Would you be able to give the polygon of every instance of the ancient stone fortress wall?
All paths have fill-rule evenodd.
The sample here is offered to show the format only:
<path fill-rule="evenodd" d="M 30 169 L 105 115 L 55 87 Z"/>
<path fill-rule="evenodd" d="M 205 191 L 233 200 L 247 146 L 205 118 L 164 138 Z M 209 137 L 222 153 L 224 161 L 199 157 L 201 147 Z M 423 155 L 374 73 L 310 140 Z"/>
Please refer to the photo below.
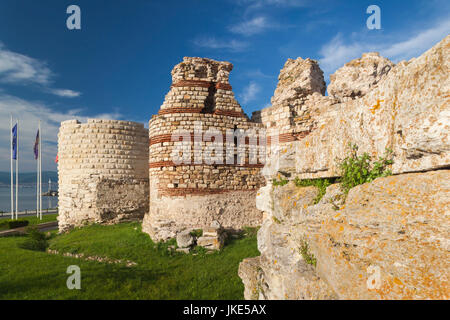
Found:
<path fill-rule="evenodd" d="M 245 299 L 450 299 L 450 286 L 448 277 L 450 241 L 449 235 L 450 177 L 450 94 L 450 35 L 419 57 L 393 65 L 390 61 L 375 54 L 366 54 L 342 67 L 331 78 L 328 97 L 321 97 L 314 93 L 308 97 L 322 102 L 308 106 L 314 129 L 303 138 L 284 144 L 279 152 L 272 154 L 262 171 L 267 183 L 257 194 L 256 206 L 264 212 L 264 221 L 258 233 L 259 257 L 246 259 L 240 264 L 239 273 L 245 284 Z M 292 181 L 283 186 L 273 186 L 271 181 L 282 175 L 289 180 L 340 176 L 337 160 L 349 155 L 348 143 L 357 144 L 359 155 L 366 151 L 376 161 L 388 147 L 393 150 L 392 176 L 382 177 L 354 187 L 346 195 L 338 183 L 329 185 L 324 196 L 318 201 L 319 188 L 313 187 L 299 187 Z"/>
<path fill-rule="evenodd" d="M 315 128 L 310 115 L 311 106 L 321 102 L 319 98 L 324 97 L 326 87 L 323 74 L 316 60 L 304 59 L 299 57 L 296 60 L 288 59 L 278 77 L 279 81 L 277 87 L 271 100 L 271 106 L 255 112 L 252 115 L 252 121 L 263 124 L 267 131 L 267 139 L 269 145 L 280 144 L 280 145 L 300 139 L 306 136 Z"/>
<path fill-rule="evenodd" d="M 272 100 L 272 106 L 254 113 L 252 119 L 256 122 L 260 122 L 267 128 L 269 144 L 278 131 L 281 150 L 288 148 L 296 148 L 296 166 L 301 178 L 338 177 L 339 173 L 337 166 L 337 159 L 343 159 L 350 150 L 350 145 L 358 145 L 360 153 L 367 152 L 373 157 L 383 156 L 387 148 L 394 151 L 393 173 L 421 171 L 433 168 L 445 167 L 449 161 L 448 147 L 449 143 L 448 130 L 450 120 L 448 116 L 449 91 L 448 84 L 448 62 L 445 58 L 448 54 L 448 46 L 442 45 L 449 42 L 448 35 L 442 42 L 417 59 L 402 62 L 396 65 L 377 53 L 368 53 L 346 64 L 330 77 L 331 81 L 328 90 L 329 96 L 324 96 L 323 74 L 316 61 L 308 59 L 288 60 L 280 73 L 279 81 Z"/>
<path fill-rule="evenodd" d="M 150 209 L 143 222 L 143 230 L 148 233 L 155 239 L 164 239 L 175 236 L 175 231 L 190 227 L 206 227 L 215 220 L 219 221 L 223 227 L 236 229 L 245 226 L 254 226 L 260 224 L 262 217 L 261 212 L 256 209 L 254 197 L 257 189 L 264 183 L 259 171 L 263 164 L 258 157 L 265 159 L 265 144 L 261 147 L 256 146 L 250 147 L 252 139 L 259 143 L 258 131 L 263 125 L 250 122 L 235 98 L 229 83 L 229 74 L 233 67 L 231 63 L 201 58 L 184 58 L 183 62 L 175 66 L 172 72 L 172 85 L 158 113 L 149 122 L 149 153 Z M 188 156 L 177 162 L 173 154 L 181 154 L 179 150 L 183 143 L 188 147 Z M 240 140 L 232 135 L 240 130 L 250 134 Z M 242 151 L 242 158 L 237 155 Z M 186 139 L 181 136 L 184 132 Z"/>
<path fill-rule="evenodd" d="M 141 219 L 148 210 L 148 196 L 149 192 L 148 175 L 148 131 L 142 124 L 128 121 L 100 120 L 89 119 L 87 123 L 81 123 L 76 120 L 62 121 L 58 136 L 59 218 L 59 230 L 63 231 L 88 223 L 111 223 L 123 220 Z"/>
<path fill-rule="evenodd" d="M 340 175 L 336 159 L 343 159 L 349 152 L 349 144 L 357 144 L 360 153 L 366 152 L 375 158 L 382 156 L 387 148 L 393 150 L 394 162 L 392 169 L 395 174 L 435 169 L 448 166 L 450 162 L 450 142 L 449 138 L 450 118 L 449 113 L 450 93 L 449 75 L 450 35 L 419 57 L 394 65 L 386 59 L 373 54 L 364 56 L 344 66 L 336 72 L 331 83 L 333 97 L 325 98 L 338 100 L 339 103 L 330 105 L 318 104 L 311 111 L 311 116 L 317 129 L 296 144 L 296 170 L 302 178 L 332 177 Z M 366 65 L 373 65 L 373 69 L 367 68 Z M 372 86 L 362 85 L 364 81 Z"/>

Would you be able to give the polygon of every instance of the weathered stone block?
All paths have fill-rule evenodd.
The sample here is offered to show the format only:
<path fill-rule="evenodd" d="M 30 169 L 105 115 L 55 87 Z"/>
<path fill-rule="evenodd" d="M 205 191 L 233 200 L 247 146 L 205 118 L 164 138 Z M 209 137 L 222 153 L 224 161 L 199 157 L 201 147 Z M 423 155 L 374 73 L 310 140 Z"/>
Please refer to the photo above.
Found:
<path fill-rule="evenodd" d="M 185 248 L 189 247 L 194 244 L 194 237 L 191 235 L 190 230 L 186 230 L 177 234 L 176 238 L 177 244 L 179 248 Z"/>

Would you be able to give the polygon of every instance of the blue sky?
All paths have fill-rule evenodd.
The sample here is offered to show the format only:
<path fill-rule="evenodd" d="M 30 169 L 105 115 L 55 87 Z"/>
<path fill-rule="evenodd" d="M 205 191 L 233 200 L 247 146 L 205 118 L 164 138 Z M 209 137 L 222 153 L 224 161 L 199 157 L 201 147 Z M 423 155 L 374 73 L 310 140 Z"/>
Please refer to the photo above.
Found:
<path fill-rule="evenodd" d="M 278 73 L 288 58 L 309 57 L 318 60 L 327 80 L 330 74 L 349 60 L 360 57 L 363 52 L 376 51 L 396 62 L 418 56 L 450 33 L 450 1 L 438 0 L 384 1 L 270 0 L 193 0 L 189 1 L 107 0 L 0 0 L 0 171 L 9 171 L 9 113 L 21 120 L 22 159 L 20 171 L 32 171 L 35 167 L 32 150 L 38 119 L 42 119 L 45 156 L 43 166 L 45 170 L 57 170 L 54 161 L 59 121 L 76 118 L 82 121 L 90 117 L 131 120 L 146 123 L 158 110 L 170 85 L 170 70 L 186 56 L 197 56 L 229 61 L 235 65 L 230 79 L 236 96 L 247 114 L 268 106 L 277 82 Z M 68 30 L 66 26 L 67 6 L 75 4 L 81 8 L 81 30 Z M 366 8 L 374 3 L 381 8 L 381 30 L 368 30 Z"/>

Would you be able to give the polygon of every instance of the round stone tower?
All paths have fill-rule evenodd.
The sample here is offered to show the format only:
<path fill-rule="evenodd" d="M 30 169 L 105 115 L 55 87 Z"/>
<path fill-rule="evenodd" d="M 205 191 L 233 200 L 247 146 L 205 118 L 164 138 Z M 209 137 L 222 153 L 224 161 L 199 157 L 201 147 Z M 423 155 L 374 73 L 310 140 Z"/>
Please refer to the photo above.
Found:
<path fill-rule="evenodd" d="M 148 131 L 142 124 L 128 121 L 100 120 L 89 119 L 87 123 L 82 124 L 76 120 L 62 121 L 58 136 L 58 165 L 59 187 L 59 230 L 62 231 L 91 222 L 100 223 L 112 223 L 124 220 L 141 219 L 148 210 Z"/>
<path fill-rule="evenodd" d="M 255 154 L 249 151 L 261 152 L 264 158 L 265 147 L 260 148 L 250 141 L 257 142 L 262 124 L 250 122 L 235 98 L 229 80 L 229 74 L 233 67 L 231 63 L 202 58 L 185 57 L 172 71 L 172 85 L 158 113 L 149 122 L 149 155 L 150 209 L 143 222 L 143 231 L 149 233 L 154 240 L 166 239 L 174 236 L 177 231 L 187 228 L 202 228 L 217 220 L 226 228 L 238 229 L 244 226 L 254 226 L 261 223 L 262 213 L 255 208 L 255 193 L 264 181 L 259 171 L 264 165 L 259 161 L 255 161 Z M 235 136 L 235 132 L 241 132 L 245 138 Z M 178 157 L 180 150 L 184 150 L 182 160 Z M 238 156 L 241 149 L 243 156 Z"/>

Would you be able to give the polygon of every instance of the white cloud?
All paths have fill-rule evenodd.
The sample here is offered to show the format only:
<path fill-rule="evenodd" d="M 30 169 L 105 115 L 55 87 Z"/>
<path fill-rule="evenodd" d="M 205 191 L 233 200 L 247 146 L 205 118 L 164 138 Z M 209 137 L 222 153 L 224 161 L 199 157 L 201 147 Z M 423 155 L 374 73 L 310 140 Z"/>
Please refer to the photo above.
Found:
<path fill-rule="evenodd" d="M 360 57 L 366 50 L 365 44 L 357 43 L 345 44 L 343 40 L 342 34 L 337 34 L 330 42 L 324 45 L 320 51 L 322 57 L 320 60 L 320 66 L 325 73 L 329 73 L 333 72 L 351 60 Z"/>
<path fill-rule="evenodd" d="M 256 99 L 257 95 L 261 90 L 261 88 L 256 82 L 252 81 L 244 88 L 244 90 L 240 97 L 242 103 L 245 104 Z"/>
<path fill-rule="evenodd" d="M 251 70 L 243 72 L 242 71 L 242 75 L 245 75 L 246 77 L 253 78 L 260 78 L 271 79 L 276 77 L 272 75 L 268 75 L 264 73 L 259 69 L 254 69 L 256 70 Z"/>
<path fill-rule="evenodd" d="M 248 44 L 247 43 L 235 40 L 221 40 L 217 39 L 214 37 L 199 37 L 194 40 L 193 41 L 194 45 L 205 48 L 216 49 L 222 49 L 232 51 L 241 51 L 247 48 Z"/>
<path fill-rule="evenodd" d="M 0 82 L 23 85 L 32 84 L 36 84 L 44 87 L 44 91 L 61 97 L 67 97 L 72 98 L 80 96 L 82 93 L 67 89 L 47 89 L 53 83 L 54 73 L 47 67 L 46 63 L 19 53 L 14 52 L 6 49 L 0 41 Z"/>
<path fill-rule="evenodd" d="M 397 61 L 408 59 L 414 56 L 418 56 L 433 46 L 442 39 L 450 33 L 450 19 L 447 19 L 442 22 L 429 29 L 417 33 L 417 35 L 405 41 L 401 41 L 397 43 L 392 44 L 387 48 L 380 51 L 387 56 L 392 58 Z"/>
<path fill-rule="evenodd" d="M 407 60 L 420 55 L 437 43 L 450 33 L 450 19 L 444 19 L 433 26 L 425 30 L 415 32 L 415 35 L 405 39 L 398 36 L 394 39 L 385 37 L 374 38 L 370 41 L 365 38 L 365 32 L 355 36 L 359 40 L 345 41 L 342 34 L 338 34 L 329 42 L 322 47 L 319 53 L 321 55 L 320 62 L 321 67 L 328 76 L 346 63 L 353 59 L 361 57 L 362 53 L 367 52 L 375 51 L 395 62 L 402 60 Z"/>
<path fill-rule="evenodd" d="M 61 121 L 72 119 L 77 119 L 85 123 L 88 118 L 119 119 L 123 117 L 118 111 L 111 113 L 100 114 L 88 117 L 83 114 L 83 109 L 75 109 L 67 111 L 61 111 L 53 110 L 42 104 L 31 102 L 12 96 L 0 93 L 0 171 L 9 171 L 10 153 L 10 115 L 12 112 L 13 117 L 20 119 L 19 129 L 20 171 L 35 171 L 35 162 L 33 154 L 33 148 L 39 119 L 41 123 L 43 142 L 43 170 L 57 170 L 54 161 L 57 151 L 57 135 Z"/>
<path fill-rule="evenodd" d="M 79 92 L 67 89 L 53 89 L 49 91 L 55 95 L 62 97 L 73 98 L 78 97 L 82 94 Z"/>
<path fill-rule="evenodd" d="M 12 83 L 29 82 L 44 85 L 48 85 L 52 76 L 52 72 L 46 65 L 46 64 L 40 61 L 21 54 L 10 51 L 5 48 L 1 42 L 0 44 L 0 81 L 3 82 Z"/>
<path fill-rule="evenodd" d="M 274 25 L 271 25 L 266 17 L 262 16 L 257 16 L 259 17 L 255 17 L 252 19 L 248 20 L 236 25 L 230 26 L 229 28 L 231 32 L 243 35 L 248 36 L 260 33 Z"/>

